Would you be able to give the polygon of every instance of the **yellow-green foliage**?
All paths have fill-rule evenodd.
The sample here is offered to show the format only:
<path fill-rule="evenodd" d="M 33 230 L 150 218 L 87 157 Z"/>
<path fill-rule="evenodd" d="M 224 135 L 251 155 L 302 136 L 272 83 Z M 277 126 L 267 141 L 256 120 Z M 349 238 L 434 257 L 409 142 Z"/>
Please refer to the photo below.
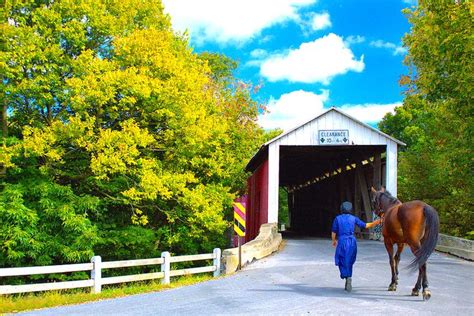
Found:
<path fill-rule="evenodd" d="M 153 247 L 157 252 L 167 250 L 180 253 L 210 251 L 214 246 L 226 246 L 225 232 L 229 225 L 225 218 L 230 214 L 232 198 L 243 192 L 246 177 L 243 168 L 263 139 L 263 133 L 256 123 L 259 107 L 251 98 L 251 87 L 236 81 L 231 75 L 236 65 L 224 56 L 207 53 L 199 56 L 189 48 L 186 36 L 174 34 L 160 1 L 123 0 L 119 1 L 89 0 L 31 2 L 7 1 L 2 28 L 5 41 L 0 56 L 3 84 L 0 91 L 8 105 L 8 124 L 9 138 L 2 137 L 0 163 L 7 171 L 0 181 L 0 266 L 87 261 L 97 245 L 105 258 L 116 257 L 116 253 L 127 259 L 150 256 L 142 245 L 154 236 Z M 139 225 L 153 233 L 134 243 L 126 236 L 129 225 Z M 114 232 L 114 239 L 107 238 L 107 232 Z M 19 214 L 11 216 L 14 209 Z"/>
<path fill-rule="evenodd" d="M 406 142 L 407 146 L 400 155 L 399 174 L 399 195 L 402 200 L 422 199 L 438 209 L 441 221 L 441 230 L 446 233 L 462 237 L 469 237 L 469 232 L 473 230 L 474 210 L 472 199 L 474 195 L 474 155 L 473 150 L 474 106 L 474 43 L 473 39 L 474 29 L 474 6 L 472 1 L 423 0 L 411 10 L 407 9 L 405 13 L 412 25 L 411 32 L 405 36 L 404 42 L 409 51 L 404 61 L 410 68 L 409 75 L 402 77 L 400 82 L 407 88 L 403 106 L 396 109 L 395 115 L 388 114 L 380 124 L 382 130 Z"/>

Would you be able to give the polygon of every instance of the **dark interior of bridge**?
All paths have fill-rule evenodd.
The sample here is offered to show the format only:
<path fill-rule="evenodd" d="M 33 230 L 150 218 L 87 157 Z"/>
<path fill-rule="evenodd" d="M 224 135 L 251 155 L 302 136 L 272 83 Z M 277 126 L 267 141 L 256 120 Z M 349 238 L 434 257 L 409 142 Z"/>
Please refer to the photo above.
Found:
<path fill-rule="evenodd" d="M 343 200 L 347 200 L 353 203 L 355 214 L 365 221 L 372 220 L 369 192 L 371 186 L 378 187 L 385 184 L 385 166 L 384 158 L 385 146 L 365 145 L 349 145 L 345 146 L 280 146 L 280 184 L 288 193 L 288 201 L 289 221 L 286 225 L 291 233 L 301 235 L 325 237 L 330 236 L 332 221 L 339 212 L 339 206 Z"/>

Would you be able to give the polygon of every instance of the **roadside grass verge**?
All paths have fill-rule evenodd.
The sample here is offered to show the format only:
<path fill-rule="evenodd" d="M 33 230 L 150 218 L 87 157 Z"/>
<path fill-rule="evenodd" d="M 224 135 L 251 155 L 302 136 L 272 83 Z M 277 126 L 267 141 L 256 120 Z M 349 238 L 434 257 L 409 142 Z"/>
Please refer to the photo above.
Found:
<path fill-rule="evenodd" d="M 160 280 L 137 282 L 129 283 L 121 285 L 104 285 L 100 294 L 91 294 L 89 288 L 33 293 L 16 294 L 0 296 L 0 314 L 25 311 L 44 308 L 48 308 L 66 305 L 77 304 L 132 295 L 159 291 L 186 286 L 214 279 L 211 274 L 204 274 L 200 275 L 192 275 L 173 278 L 171 283 L 167 285 L 160 284 Z"/>

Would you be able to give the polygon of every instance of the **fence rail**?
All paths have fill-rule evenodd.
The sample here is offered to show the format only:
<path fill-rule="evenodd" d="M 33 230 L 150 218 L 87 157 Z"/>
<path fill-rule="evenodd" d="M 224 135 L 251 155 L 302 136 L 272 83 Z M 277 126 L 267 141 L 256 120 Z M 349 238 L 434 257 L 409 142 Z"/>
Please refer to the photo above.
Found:
<path fill-rule="evenodd" d="M 41 274 L 61 273 L 83 271 L 90 271 L 91 278 L 86 280 L 58 282 L 18 285 L 6 285 L 0 286 L 0 295 L 41 291 L 78 288 L 91 287 L 92 293 L 100 293 L 102 285 L 157 279 L 161 279 L 162 284 L 170 284 L 170 277 L 210 272 L 216 277 L 220 274 L 221 249 L 215 248 L 213 253 L 205 254 L 177 256 L 171 256 L 169 252 L 163 252 L 160 258 L 114 261 L 102 262 L 101 256 L 94 256 L 89 263 L 45 266 L 8 268 L 0 268 L 0 277 L 23 276 Z M 138 274 L 102 278 L 102 269 L 109 269 L 142 266 L 146 265 L 161 265 L 161 272 Z M 171 263 L 205 260 L 214 260 L 211 266 L 173 270 L 169 269 Z"/>

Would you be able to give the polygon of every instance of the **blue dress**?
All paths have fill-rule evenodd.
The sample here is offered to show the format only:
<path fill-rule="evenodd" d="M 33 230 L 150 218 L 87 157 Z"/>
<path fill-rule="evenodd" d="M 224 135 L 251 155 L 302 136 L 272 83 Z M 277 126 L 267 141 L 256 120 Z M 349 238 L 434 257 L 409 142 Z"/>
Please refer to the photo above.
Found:
<path fill-rule="evenodd" d="M 362 230 L 366 228 L 366 223 L 355 216 L 350 214 L 341 214 L 334 219 L 332 227 L 332 232 L 336 233 L 338 240 L 335 256 L 335 264 L 339 267 L 340 273 L 340 277 L 343 279 L 348 277 L 352 277 L 352 267 L 356 260 L 357 250 L 357 246 L 356 239 L 354 235 L 354 231 L 355 225 L 359 226 Z"/>

